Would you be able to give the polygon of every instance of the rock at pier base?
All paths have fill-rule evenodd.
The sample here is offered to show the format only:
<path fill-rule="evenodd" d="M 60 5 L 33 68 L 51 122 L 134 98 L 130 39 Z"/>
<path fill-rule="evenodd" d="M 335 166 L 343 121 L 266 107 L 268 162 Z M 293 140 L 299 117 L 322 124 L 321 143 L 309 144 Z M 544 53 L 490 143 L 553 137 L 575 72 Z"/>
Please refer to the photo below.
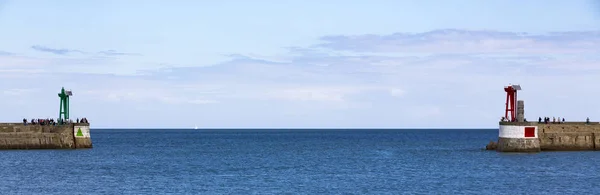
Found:
<path fill-rule="evenodd" d="M 491 141 L 487 144 L 489 145 L 486 145 L 486 150 L 496 150 L 497 146 L 497 143 L 493 141 Z"/>

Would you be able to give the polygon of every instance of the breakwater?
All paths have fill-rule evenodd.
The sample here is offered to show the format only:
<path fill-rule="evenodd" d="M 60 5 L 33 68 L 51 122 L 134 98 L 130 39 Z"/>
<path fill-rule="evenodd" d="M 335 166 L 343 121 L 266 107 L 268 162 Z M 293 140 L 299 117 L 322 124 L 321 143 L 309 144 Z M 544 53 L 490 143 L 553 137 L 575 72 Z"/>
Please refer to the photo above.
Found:
<path fill-rule="evenodd" d="M 0 123 L 0 149 L 65 149 L 88 148 L 92 148 L 92 143 L 90 133 L 89 123 L 69 123 L 57 125 L 23 124 L 25 123 Z"/>
<path fill-rule="evenodd" d="M 500 122 L 499 137 L 497 142 L 491 142 L 486 148 L 489 150 L 496 150 L 502 152 L 525 152 L 548 151 L 570 151 L 593 150 L 600 150 L 600 122 L 572 122 L 550 123 L 526 122 Z"/>
<path fill-rule="evenodd" d="M 525 118 L 524 100 L 517 100 L 517 93 L 523 88 L 519 85 L 508 85 L 503 88 L 506 93 L 505 114 L 499 123 L 498 138 L 497 142 L 491 141 L 486 147 L 487 150 L 495 150 L 501 152 L 528 152 L 551 151 L 595 150 L 600 150 L 600 123 L 596 122 L 590 122 L 588 117 L 585 122 L 565 122 L 564 117 L 562 120 L 554 118 L 550 121 L 550 117 L 539 117 L 537 122 L 528 122 Z"/>

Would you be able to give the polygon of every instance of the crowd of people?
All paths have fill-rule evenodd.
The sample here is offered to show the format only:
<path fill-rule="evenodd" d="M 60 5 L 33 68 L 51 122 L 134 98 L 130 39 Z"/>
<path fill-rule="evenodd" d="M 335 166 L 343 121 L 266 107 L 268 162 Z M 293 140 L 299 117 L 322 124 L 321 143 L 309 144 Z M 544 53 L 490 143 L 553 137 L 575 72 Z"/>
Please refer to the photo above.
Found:
<path fill-rule="evenodd" d="M 508 119 L 504 117 L 501 117 L 500 121 L 503 122 L 517 122 L 517 119 L 516 118 L 511 120 Z M 526 118 L 525 117 L 523 122 L 528 122 Z"/>
<path fill-rule="evenodd" d="M 539 117 L 538 119 L 538 123 L 543 123 L 547 124 L 551 123 L 554 124 L 558 124 L 565 123 L 565 118 L 557 117 L 552 117 L 552 121 L 550 118 L 551 117 L 543 117 L 545 118 Z M 513 120 L 511 121 L 504 117 L 501 117 L 501 122 L 516 122 L 516 120 Z M 590 124 L 590 121 L 588 116 L 586 119 L 586 124 Z M 524 118 L 524 122 L 527 122 L 526 118 L 525 120 Z"/>
<path fill-rule="evenodd" d="M 56 120 L 52 118 L 40 119 L 31 119 L 29 122 L 28 120 L 24 118 L 23 120 L 23 124 L 26 125 L 30 124 L 33 125 L 53 125 L 51 126 L 66 124 L 74 123 L 74 121 L 72 119 L 66 120 L 64 120 L 60 118 Z M 84 123 L 88 124 L 89 123 L 86 117 L 79 119 L 78 117 L 75 122 L 75 123 Z"/>
<path fill-rule="evenodd" d="M 565 119 L 564 118 L 556 117 L 557 118 L 553 117 L 552 119 L 552 122 L 550 122 L 550 118 L 548 117 L 544 117 L 543 119 L 540 117 L 539 116 L 538 123 L 542 123 L 543 120 L 543 123 L 548 124 L 548 123 L 557 124 L 565 123 Z M 590 120 L 588 116 L 586 119 L 586 124 L 590 124 Z"/>
<path fill-rule="evenodd" d="M 562 118 L 562 122 L 560 117 L 552 117 L 552 124 L 557 124 L 564 123 L 566 119 Z M 546 124 L 550 123 L 550 117 L 545 117 L 544 116 L 543 121 L 541 116 L 540 118 L 539 116 L 538 123 L 542 123 L 542 122 Z"/>

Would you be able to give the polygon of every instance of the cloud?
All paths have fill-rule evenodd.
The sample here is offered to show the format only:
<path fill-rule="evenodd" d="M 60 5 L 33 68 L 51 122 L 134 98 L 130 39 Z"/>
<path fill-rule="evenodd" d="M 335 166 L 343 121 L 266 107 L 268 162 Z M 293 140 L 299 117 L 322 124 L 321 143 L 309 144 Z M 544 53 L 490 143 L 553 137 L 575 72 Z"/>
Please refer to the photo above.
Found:
<path fill-rule="evenodd" d="M 66 49 L 59 49 L 47 47 L 46 46 L 34 45 L 35 46 L 31 46 L 31 48 L 37 51 L 51 53 L 58 55 L 66 55 L 71 53 L 75 53 L 86 54 L 88 53 L 80 50 Z M 141 54 L 137 53 L 131 53 L 119 52 L 115 50 L 103 50 L 105 51 L 100 51 L 96 53 L 106 56 L 141 56 Z M 0 51 L 0 55 L 3 55 L 2 51 Z M 11 53 L 6 53 L 9 54 Z"/>
<path fill-rule="evenodd" d="M 85 97 L 88 96 L 95 99 L 107 101 L 128 102 L 134 102 L 138 103 L 143 102 L 173 104 L 206 104 L 219 103 L 215 100 L 210 100 L 179 95 L 175 95 L 172 91 L 165 91 L 165 88 L 147 88 L 142 90 L 138 89 L 122 89 L 108 89 L 86 90 L 82 91 L 81 95 Z"/>
<path fill-rule="evenodd" d="M 2 51 L 0 51 L 0 56 L 13 55 L 13 53 Z"/>
<path fill-rule="evenodd" d="M 405 91 L 401 89 L 397 89 L 393 88 L 391 89 L 390 90 L 390 94 L 395 97 L 402 97 L 405 93 Z"/>
<path fill-rule="evenodd" d="M 336 102 L 343 102 L 347 100 L 347 96 L 351 96 L 353 94 L 359 93 L 367 89 L 359 87 L 351 87 L 343 85 L 341 86 L 313 86 L 291 87 L 282 87 L 279 89 L 273 89 L 267 92 L 262 98 L 270 99 L 269 98 L 293 101 L 313 101 Z"/>
<path fill-rule="evenodd" d="M 30 73 L 34 72 L 57 73 L 85 73 L 108 74 L 131 75 L 136 75 L 146 69 L 153 69 L 160 66 L 160 65 L 149 63 L 130 63 L 132 60 L 125 57 L 117 56 L 89 55 L 84 55 L 68 56 L 63 55 L 57 56 L 29 56 L 21 54 L 15 54 L 13 55 L 0 55 L 0 72 L 25 72 Z M 22 76 L 30 76 L 28 75 L 11 75 L 11 77 Z"/>
<path fill-rule="evenodd" d="M 151 65 L 148 56 L 139 56 L 126 61 L 118 51 L 108 50 L 100 56 L 67 57 L 61 56 L 50 58 L 31 56 L 0 56 L 0 79 L 10 78 L 11 82 L 0 82 L 0 90 L 8 91 L 5 97 L 27 101 L 43 98 L 54 99 L 59 85 L 72 88 L 75 94 L 73 101 L 80 103 L 77 107 L 93 113 L 93 117 L 110 123 L 124 117 L 140 119 L 160 117 L 169 122 L 147 122 L 175 125 L 201 120 L 204 126 L 229 127 L 285 126 L 306 127 L 310 126 L 329 127 L 352 126 L 359 127 L 494 127 L 502 114 L 505 95 L 501 87 L 509 83 L 520 83 L 524 89 L 520 95 L 526 102 L 526 115 L 530 118 L 552 115 L 576 119 L 585 117 L 600 118 L 600 113 L 593 113 L 600 108 L 590 97 L 600 96 L 596 85 L 600 71 L 600 39 L 597 32 L 560 32 L 541 35 L 509 32 L 459 30 L 438 30 L 416 34 L 396 33 L 389 35 L 324 36 L 319 43 L 309 47 L 288 47 L 290 52 L 272 56 L 253 53 L 228 54 L 229 60 L 218 64 L 186 67 L 162 65 L 170 62 L 155 62 Z M 15 86 L 39 86 L 42 82 L 48 89 L 42 88 L 33 95 L 16 96 Z M 110 108 L 120 110 L 116 115 L 106 114 Z M 113 122 L 137 126 L 137 122 Z M 37 94 L 48 94 L 43 97 Z"/>
<path fill-rule="evenodd" d="M 138 56 L 142 54 L 134 53 L 130 53 L 118 52 L 115 50 L 108 50 L 104 51 L 100 51 L 99 53 L 104 55 L 111 56 Z"/>
<path fill-rule="evenodd" d="M 148 80 L 132 76 L 121 76 L 109 74 L 102 75 L 94 74 L 89 74 L 80 78 L 88 78 L 90 81 L 83 83 L 77 83 L 77 76 L 67 80 L 61 80 L 64 82 L 71 83 L 70 86 L 75 88 L 74 93 L 79 96 L 92 101 L 105 101 L 126 103 L 147 104 L 166 104 L 170 105 L 179 104 L 208 104 L 219 103 L 219 101 L 209 98 L 202 93 L 210 93 L 219 89 L 209 86 L 203 86 L 199 84 L 194 85 L 194 90 L 190 90 L 190 86 L 185 84 L 172 83 L 162 80 Z M 75 75 L 77 74 L 69 73 L 65 75 Z"/>
<path fill-rule="evenodd" d="M 44 52 L 52 53 L 58 55 L 65 55 L 71 53 L 85 53 L 79 50 L 63 49 L 61 49 L 51 48 L 43 46 L 37 45 L 33 45 L 35 46 L 31 46 L 31 48 L 37 51 Z"/>
<path fill-rule="evenodd" d="M 5 90 L 2 92 L 4 95 L 11 96 L 18 96 L 31 95 L 31 94 L 36 92 L 37 90 L 38 89 L 25 88 L 21 89 L 17 88 L 16 89 L 12 88 L 14 89 L 9 89 Z"/>
<path fill-rule="evenodd" d="M 325 36 L 320 39 L 324 42 L 316 46 L 336 50 L 362 52 L 390 52 L 433 53 L 518 53 L 541 54 L 566 54 L 589 53 L 596 53 L 600 51 L 600 32 L 558 32 L 543 34 L 534 34 L 519 32 L 503 32 L 487 30 L 471 30 L 446 29 L 420 33 L 397 33 L 385 35 L 364 35 L 348 36 L 344 35 L 332 36 Z"/>

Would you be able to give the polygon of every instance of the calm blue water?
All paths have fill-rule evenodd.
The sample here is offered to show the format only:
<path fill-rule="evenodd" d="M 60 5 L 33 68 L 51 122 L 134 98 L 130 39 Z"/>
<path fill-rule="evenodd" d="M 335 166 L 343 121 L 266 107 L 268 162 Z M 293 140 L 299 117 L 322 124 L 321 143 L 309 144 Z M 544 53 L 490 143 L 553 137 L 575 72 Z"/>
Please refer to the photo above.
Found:
<path fill-rule="evenodd" d="M 546 152 L 535 154 L 505 154 L 482 150 L 489 141 L 497 137 L 497 130 L 92 130 L 94 149 L 68 150 L 36 150 L 0 151 L 0 193 L 5 194 L 241 194 L 339 194 L 523 194 L 571 194 L 596 193 L 600 188 L 600 152 Z"/>

